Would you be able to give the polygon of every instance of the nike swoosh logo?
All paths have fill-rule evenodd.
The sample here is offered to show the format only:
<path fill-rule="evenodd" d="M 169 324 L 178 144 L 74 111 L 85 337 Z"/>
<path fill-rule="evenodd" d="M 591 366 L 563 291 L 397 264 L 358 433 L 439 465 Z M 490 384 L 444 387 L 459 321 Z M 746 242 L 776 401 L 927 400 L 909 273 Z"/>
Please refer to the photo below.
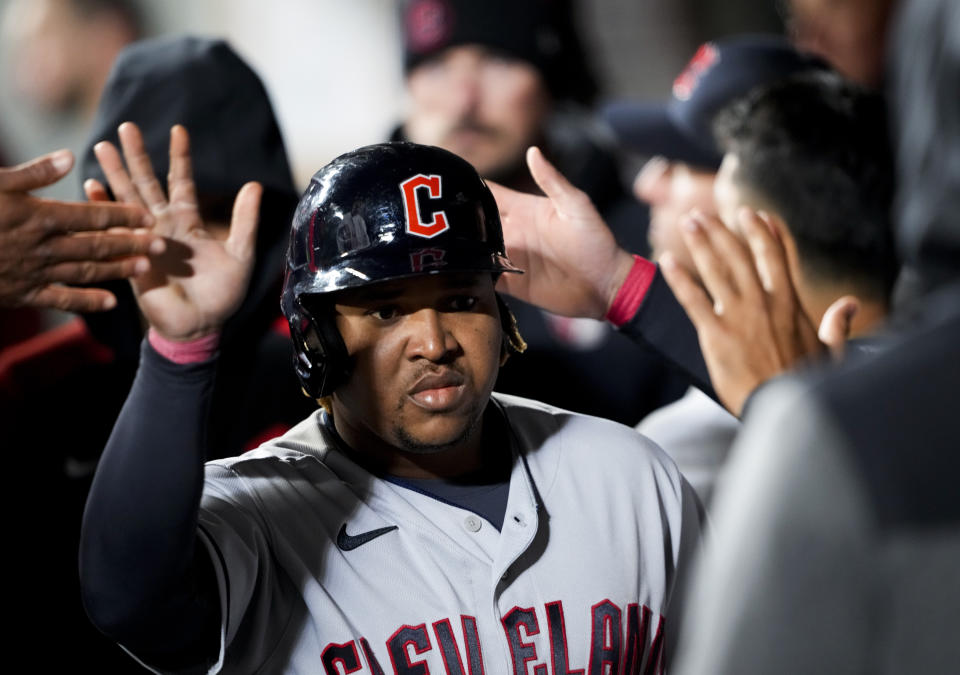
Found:
<path fill-rule="evenodd" d="M 347 534 L 346 529 L 346 525 L 344 522 L 338 533 L 336 543 L 339 548 L 344 551 L 348 551 L 353 550 L 385 534 L 398 529 L 396 525 L 373 530 L 353 536 Z"/>

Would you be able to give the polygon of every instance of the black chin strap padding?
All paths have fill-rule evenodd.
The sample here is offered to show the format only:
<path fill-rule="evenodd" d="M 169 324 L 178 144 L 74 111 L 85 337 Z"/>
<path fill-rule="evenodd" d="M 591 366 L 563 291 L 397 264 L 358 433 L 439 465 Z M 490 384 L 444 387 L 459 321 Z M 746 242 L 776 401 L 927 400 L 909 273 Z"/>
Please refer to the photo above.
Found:
<path fill-rule="evenodd" d="M 308 306 L 298 298 L 298 316 L 296 321 L 291 322 L 291 334 L 295 344 L 294 366 L 305 392 L 312 398 L 319 398 L 330 394 L 348 378 L 350 370 L 350 362 L 345 345 L 335 323 L 332 313 L 332 308 L 322 303 L 311 302 Z"/>
<path fill-rule="evenodd" d="M 311 321 L 317 333 L 322 353 L 318 375 L 320 379 L 317 398 L 330 394 L 349 377 L 350 369 L 350 360 L 346 347 L 338 330 L 331 312 L 325 311 Z"/>

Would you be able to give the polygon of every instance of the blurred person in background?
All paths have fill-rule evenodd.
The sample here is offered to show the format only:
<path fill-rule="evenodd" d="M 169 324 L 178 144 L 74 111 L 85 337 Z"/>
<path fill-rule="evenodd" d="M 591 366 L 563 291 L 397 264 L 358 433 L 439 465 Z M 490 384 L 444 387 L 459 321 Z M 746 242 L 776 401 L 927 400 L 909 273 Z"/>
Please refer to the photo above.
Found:
<path fill-rule="evenodd" d="M 255 264 L 250 284 L 242 305 L 226 326 L 221 344 L 222 363 L 213 392 L 210 443 L 214 453 L 235 454 L 283 431 L 317 406 L 303 396 L 290 366 L 292 351 L 288 334 L 274 331 L 289 223 L 297 198 L 282 138 L 269 98 L 258 76 L 222 41 L 193 38 L 162 38 L 135 43 L 122 52 L 104 90 L 81 169 L 93 206 L 109 198 L 96 156 L 104 139 L 115 140 L 119 124 L 131 120 L 142 126 L 144 143 L 152 165 L 161 176 L 168 172 L 170 127 L 181 122 L 193 131 L 193 167 L 199 207 L 211 237 L 222 237 L 233 206 L 233 196 L 247 181 L 256 180 L 263 186 Z M 90 626 L 79 603 L 76 561 L 80 519 L 92 475 L 136 372 L 143 326 L 128 283 L 101 285 L 118 299 L 112 312 L 75 320 L 51 337 L 45 333 L 19 347 L 17 360 L 6 365 L 0 384 L 6 443 L 15 448 L 42 447 L 43 453 L 17 453 L 18 475 L 42 473 L 50 491 L 33 511 L 32 519 L 43 523 L 42 536 L 31 530 L 34 564 L 27 577 L 44 581 L 57 617 L 46 624 L 66 636 L 63 657 L 130 669 L 124 655 Z M 175 258 L 183 252 L 168 245 L 165 255 Z"/>
<path fill-rule="evenodd" d="M 832 64 L 839 72 L 853 81 L 870 88 L 882 89 L 884 80 L 884 54 L 893 18 L 900 0 L 782 0 L 785 9 L 787 28 L 797 47 L 820 55 Z"/>
<path fill-rule="evenodd" d="M 681 224 L 688 213 L 695 209 L 708 216 L 718 216 L 714 198 L 714 182 L 724 154 L 713 137 L 712 125 L 718 112 L 755 89 L 786 79 L 793 74 L 826 68 L 822 61 L 794 50 L 784 38 L 764 35 L 744 35 L 704 43 L 676 79 L 668 101 L 616 101 L 603 107 L 601 114 L 628 150 L 650 158 L 636 177 L 633 193 L 650 206 L 649 241 L 652 261 L 657 262 L 668 251 L 682 267 L 695 272 L 693 261 L 684 243 Z M 705 504 L 709 503 L 716 477 L 740 426 L 738 420 L 714 400 L 693 386 L 680 400 L 652 412 L 636 428 L 654 440 L 672 456 Z"/>
<path fill-rule="evenodd" d="M 960 623 L 960 507 L 957 403 L 960 377 L 960 174 L 954 169 L 960 161 L 960 5 L 953 0 L 906 0 L 891 45 L 890 71 L 897 164 L 896 230 L 899 255 L 916 270 L 921 291 L 913 301 L 896 307 L 889 326 L 895 337 L 888 348 L 835 369 L 782 380 L 763 389 L 750 406 L 727 479 L 716 497 L 714 545 L 707 550 L 684 628 L 682 673 L 940 673 L 955 672 L 960 657 L 957 627 Z"/>
<path fill-rule="evenodd" d="M 625 249 L 645 251 L 645 213 L 623 186 L 610 138 L 588 116 L 598 88 L 567 0 L 501 0 L 479 3 L 468 0 L 413 0 L 403 5 L 404 63 L 410 110 L 391 138 L 442 147 L 467 159 L 485 177 L 524 192 L 539 192 L 524 161 L 526 148 L 538 144 L 595 202 Z M 498 390 L 633 424 L 648 411 L 682 393 L 683 381 L 650 358 L 638 358 L 629 341 L 599 321 L 555 316 L 515 299 L 510 302 L 530 348 L 522 357 L 511 360 L 499 375 Z"/>
<path fill-rule="evenodd" d="M 143 22 L 137 3 L 132 0 L 11 0 L 3 17 L 2 31 L 5 39 L 11 41 L 14 83 L 19 93 L 38 109 L 44 112 L 77 114 L 88 121 L 95 113 L 102 90 L 118 53 L 128 44 L 138 39 L 143 33 Z"/>

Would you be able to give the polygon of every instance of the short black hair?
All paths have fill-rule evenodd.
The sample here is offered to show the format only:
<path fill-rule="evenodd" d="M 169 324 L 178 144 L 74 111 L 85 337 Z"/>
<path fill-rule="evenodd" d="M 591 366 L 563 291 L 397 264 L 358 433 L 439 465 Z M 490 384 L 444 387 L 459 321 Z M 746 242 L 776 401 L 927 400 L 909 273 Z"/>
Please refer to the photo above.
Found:
<path fill-rule="evenodd" d="M 836 73 L 825 71 L 802 74 L 753 92 L 719 113 L 713 128 L 721 149 L 737 156 L 739 163 L 733 180 L 783 219 L 796 242 L 801 265 L 814 281 L 847 282 L 871 298 L 888 300 L 897 272 L 892 217 L 895 170 L 884 97 L 848 82 Z"/>

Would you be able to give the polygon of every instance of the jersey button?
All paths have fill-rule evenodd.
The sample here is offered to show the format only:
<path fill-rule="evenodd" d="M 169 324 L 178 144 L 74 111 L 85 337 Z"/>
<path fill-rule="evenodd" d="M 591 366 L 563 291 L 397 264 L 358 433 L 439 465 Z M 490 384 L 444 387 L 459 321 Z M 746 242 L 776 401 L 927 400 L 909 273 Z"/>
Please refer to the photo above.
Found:
<path fill-rule="evenodd" d="M 481 529 L 482 523 L 481 519 L 474 515 L 468 515 L 464 520 L 464 528 L 470 532 L 477 532 Z"/>

